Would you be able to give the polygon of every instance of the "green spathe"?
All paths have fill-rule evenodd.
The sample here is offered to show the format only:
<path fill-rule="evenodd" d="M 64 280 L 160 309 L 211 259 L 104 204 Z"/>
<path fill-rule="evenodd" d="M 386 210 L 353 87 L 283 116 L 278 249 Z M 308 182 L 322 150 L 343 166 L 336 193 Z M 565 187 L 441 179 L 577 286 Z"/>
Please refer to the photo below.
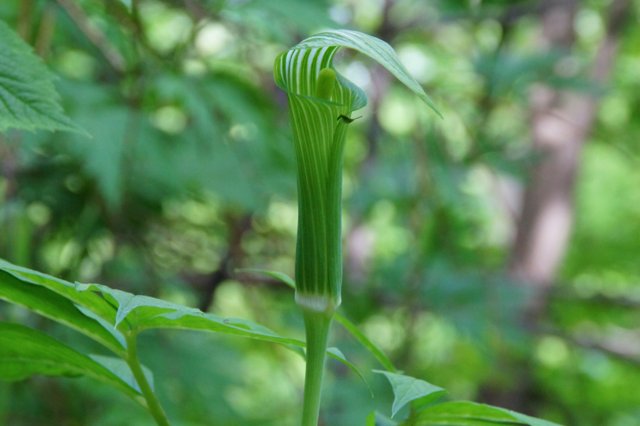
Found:
<path fill-rule="evenodd" d="M 315 34 L 277 57 L 274 69 L 275 82 L 288 94 L 297 168 L 299 206 L 296 263 L 296 302 L 307 310 L 331 314 L 341 302 L 342 266 L 341 227 L 341 197 L 343 152 L 347 127 L 351 120 L 351 113 L 367 104 L 363 91 L 334 70 L 332 60 L 340 47 L 351 48 L 368 56 L 383 66 L 435 110 L 432 103 L 421 87 L 409 74 L 399 61 L 393 49 L 386 43 L 374 37 L 356 31 L 336 30 Z"/>
<path fill-rule="evenodd" d="M 276 58 L 274 72 L 276 84 L 287 92 L 297 165 L 298 203 L 298 225 L 296 259 L 296 303 L 303 308 L 307 345 L 307 357 L 302 422 L 302 426 L 317 426 L 327 341 L 333 316 L 341 301 L 342 269 L 341 225 L 341 197 L 343 153 L 347 127 L 352 121 L 351 113 L 367 104 L 363 91 L 334 70 L 332 63 L 335 54 L 340 47 L 350 48 L 365 54 L 383 66 L 431 106 L 431 102 L 418 83 L 408 74 L 389 45 L 378 39 L 359 32 L 342 30 L 326 32 L 310 37 Z"/>

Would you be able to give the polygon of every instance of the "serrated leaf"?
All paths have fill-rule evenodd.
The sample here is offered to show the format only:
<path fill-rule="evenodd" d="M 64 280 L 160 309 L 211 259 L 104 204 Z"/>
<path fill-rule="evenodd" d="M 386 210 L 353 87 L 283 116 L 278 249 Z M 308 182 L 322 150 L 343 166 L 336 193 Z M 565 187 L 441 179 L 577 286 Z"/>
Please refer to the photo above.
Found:
<path fill-rule="evenodd" d="M 394 417 L 404 406 L 413 401 L 427 397 L 433 400 L 440 398 L 445 393 L 444 389 L 429 383 L 425 381 L 401 374 L 393 373 L 386 371 L 374 370 L 374 372 L 385 375 L 388 380 L 393 390 L 394 396 L 394 400 L 392 406 L 392 417 Z"/>
<path fill-rule="evenodd" d="M 87 134 L 65 115 L 59 101 L 59 96 L 53 84 L 53 78 L 40 58 L 36 56 L 25 42 L 3 22 L 0 20 L 0 132 L 10 128 L 29 130 L 66 130 Z"/>
<path fill-rule="evenodd" d="M 534 418 L 508 410 L 483 404 L 467 401 L 455 401 L 434 405 L 426 408 L 418 413 L 416 420 L 410 423 L 413 426 L 437 426 L 444 425 L 467 426 L 489 426 L 493 425 L 514 426 L 560 426 L 550 422 Z"/>
<path fill-rule="evenodd" d="M 72 377 L 86 376 L 114 387 L 141 403 L 140 395 L 137 391 L 107 369 L 90 358 L 39 331 L 18 324 L 0 323 L 0 379 L 11 381 L 22 380 L 33 375 L 64 376 Z"/>

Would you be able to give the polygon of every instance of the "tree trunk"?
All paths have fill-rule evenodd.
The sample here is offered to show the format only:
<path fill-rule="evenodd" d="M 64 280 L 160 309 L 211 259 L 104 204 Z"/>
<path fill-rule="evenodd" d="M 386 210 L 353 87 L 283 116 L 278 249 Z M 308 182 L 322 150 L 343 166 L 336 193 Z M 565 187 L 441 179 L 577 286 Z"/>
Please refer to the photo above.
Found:
<path fill-rule="evenodd" d="M 540 160 L 533 169 L 524 197 L 522 210 L 508 270 L 513 277 L 532 288 L 533 294 L 529 308 L 527 325 L 535 326 L 546 304 L 546 296 L 555 279 L 556 273 L 566 251 L 573 220 L 575 178 L 578 170 L 581 151 L 594 123 L 599 102 L 597 98 L 585 93 L 562 91 L 543 85 L 533 87 L 531 94 L 531 129 L 534 149 L 540 156 Z M 574 40 L 573 23 L 577 8 L 577 0 L 558 2 L 542 11 L 541 18 L 542 27 L 541 42 L 542 48 L 570 50 Z M 605 37 L 596 55 L 591 72 L 591 79 L 596 86 L 605 84 L 611 71 L 617 47 L 618 35 L 629 7 L 629 0 L 617 0 L 612 3 Z"/>
<path fill-rule="evenodd" d="M 531 112 L 530 118 L 533 148 L 540 158 L 532 169 L 523 198 L 522 206 L 508 270 L 511 277 L 529 289 L 530 298 L 522 315 L 522 324 L 533 333 L 538 329 L 546 311 L 549 291 L 554 283 L 557 270 L 565 254 L 569 240 L 574 216 L 574 190 L 581 152 L 595 121 L 599 101 L 593 94 L 562 90 L 542 84 L 532 87 L 530 98 Z M 579 6 L 577 0 L 559 0 L 546 4 L 540 11 L 541 32 L 540 39 L 541 50 L 561 49 L 569 53 L 574 42 L 574 19 Z M 617 48 L 618 35 L 623 26 L 629 7 L 629 0 L 615 0 L 611 3 L 605 35 L 592 64 L 590 76 L 595 86 L 605 84 L 611 71 Z M 489 402 L 526 412 L 533 410 L 535 403 L 535 386 L 530 370 L 532 360 L 525 360 L 511 365 L 515 376 L 511 382 L 515 384 L 515 389 L 483 389 L 483 398 Z M 560 60 L 556 65 L 556 70 L 562 74 L 564 60 Z"/>

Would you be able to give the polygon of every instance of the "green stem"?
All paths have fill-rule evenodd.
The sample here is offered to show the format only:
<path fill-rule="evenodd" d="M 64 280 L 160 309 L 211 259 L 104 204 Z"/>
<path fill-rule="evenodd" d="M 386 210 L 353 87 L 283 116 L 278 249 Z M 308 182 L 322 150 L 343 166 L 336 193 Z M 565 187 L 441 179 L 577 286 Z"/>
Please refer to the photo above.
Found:
<path fill-rule="evenodd" d="M 317 312 L 306 309 L 303 310 L 306 334 L 307 349 L 306 350 L 306 366 L 302 426 L 317 426 L 318 422 L 324 369 L 329 330 L 331 325 L 333 315 L 325 312 Z"/>
<path fill-rule="evenodd" d="M 159 426 L 170 426 L 168 419 L 160 403 L 152 389 L 144 373 L 137 354 L 137 343 L 135 334 L 127 334 L 126 338 L 127 344 L 127 362 L 146 401 L 148 410 Z"/>

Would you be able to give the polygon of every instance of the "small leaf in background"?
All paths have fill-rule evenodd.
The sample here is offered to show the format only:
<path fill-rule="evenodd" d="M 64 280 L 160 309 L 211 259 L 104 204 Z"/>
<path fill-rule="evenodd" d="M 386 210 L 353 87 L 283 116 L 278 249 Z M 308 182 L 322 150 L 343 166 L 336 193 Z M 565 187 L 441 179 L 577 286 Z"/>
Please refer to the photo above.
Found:
<path fill-rule="evenodd" d="M 364 348 L 368 350 L 383 367 L 388 371 L 395 372 L 396 369 L 389 357 L 359 329 L 356 325 L 343 315 L 337 312 L 333 318 L 352 335 Z"/>
<path fill-rule="evenodd" d="M 80 136 L 70 139 L 70 150 L 78 155 L 87 174 L 93 178 L 108 207 L 114 209 L 120 207 L 125 187 L 125 175 L 124 162 L 127 137 L 132 139 L 136 136 L 129 136 L 132 121 L 136 119 L 141 120 L 141 117 L 135 115 L 135 112 L 127 108 L 120 108 L 102 105 L 97 103 L 86 110 L 80 111 L 74 114 L 75 119 L 95 137 L 87 139 Z"/>
<path fill-rule="evenodd" d="M 270 270 L 255 268 L 244 268 L 236 270 L 236 272 L 243 273 L 251 273 L 261 275 L 265 275 L 276 280 L 281 282 L 291 288 L 295 290 L 295 282 L 292 277 L 282 272 Z"/>
<path fill-rule="evenodd" d="M 12 128 L 30 130 L 66 130 L 86 134 L 83 130 L 76 125 L 65 115 L 59 102 L 59 97 L 53 84 L 53 77 L 47 69 L 41 59 L 35 55 L 27 44 L 1 20 L 0 23 L 0 87 L 0 131 Z"/>
<path fill-rule="evenodd" d="M 430 400 L 435 400 L 441 397 L 446 391 L 439 387 L 422 380 L 400 374 L 378 370 L 374 370 L 374 372 L 385 375 L 392 387 L 394 395 L 394 401 L 392 407 L 392 418 L 407 404 L 418 399 L 429 397 Z"/>
<path fill-rule="evenodd" d="M 128 384 L 97 362 L 39 331 L 18 324 L 0 323 L 0 379 L 10 381 L 22 380 L 33 375 L 64 376 L 86 376 L 102 382 L 118 389 L 140 403 L 139 393 Z"/>

